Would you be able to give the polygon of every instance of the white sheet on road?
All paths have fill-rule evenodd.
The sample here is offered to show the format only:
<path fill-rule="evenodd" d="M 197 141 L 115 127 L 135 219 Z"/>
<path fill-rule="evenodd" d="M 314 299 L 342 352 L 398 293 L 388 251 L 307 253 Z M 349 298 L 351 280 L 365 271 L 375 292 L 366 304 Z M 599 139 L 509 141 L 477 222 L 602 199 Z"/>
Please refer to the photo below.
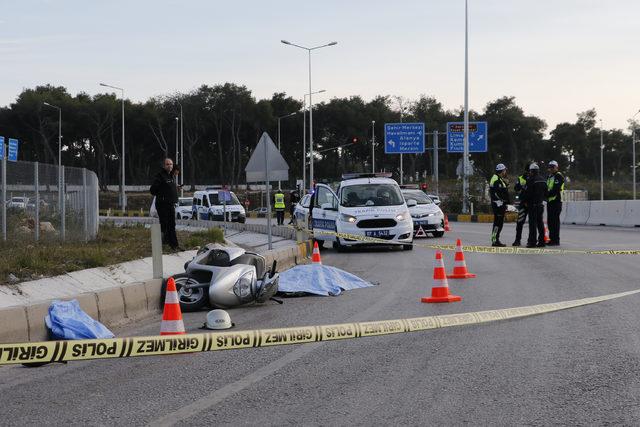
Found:
<path fill-rule="evenodd" d="M 279 281 L 279 292 L 290 293 L 298 293 L 303 292 L 317 295 L 328 296 L 337 296 L 344 290 L 349 290 L 374 286 L 371 283 L 343 270 L 334 267 L 316 264 L 299 265 L 281 273 Z"/>

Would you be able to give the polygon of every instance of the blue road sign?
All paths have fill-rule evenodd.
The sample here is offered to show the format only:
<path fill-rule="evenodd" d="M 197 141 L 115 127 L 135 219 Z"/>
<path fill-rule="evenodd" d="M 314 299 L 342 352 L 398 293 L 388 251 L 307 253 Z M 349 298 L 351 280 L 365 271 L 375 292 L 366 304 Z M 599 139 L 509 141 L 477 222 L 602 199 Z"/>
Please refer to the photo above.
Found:
<path fill-rule="evenodd" d="M 5 153 L 5 138 L 1 136 L 0 137 L 0 160 L 4 159 Z"/>
<path fill-rule="evenodd" d="M 399 154 L 422 153 L 425 151 L 424 123 L 385 123 L 385 153 L 390 154 Z"/>
<path fill-rule="evenodd" d="M 469 152 L 487 152 L 488 147 L 487 122 L 469 122 Z M 464 149 L 463 145 L 464 135 L 464 122 L 449 122 L 447 125 L 447 152 L 454 153 L 463 153 Z"/>
<path fill-rule="evenodd" d="M 14 162 L 16 162 L 18 158 L 18 141 L 17 139 L 9 138 L 8 143 L 8 151 L 7 160 Z"/>

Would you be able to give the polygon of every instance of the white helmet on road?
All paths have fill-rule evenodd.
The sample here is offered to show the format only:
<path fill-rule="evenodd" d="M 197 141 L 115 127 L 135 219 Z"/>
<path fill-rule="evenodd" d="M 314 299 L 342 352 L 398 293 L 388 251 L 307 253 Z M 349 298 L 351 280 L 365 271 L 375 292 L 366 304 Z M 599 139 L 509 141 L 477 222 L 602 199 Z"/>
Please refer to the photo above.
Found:
<path fill-rule="evenodd" d="M 206 317 L 206 321 L 202 328 L 213 330 L 229 329 L 234 326 L 229 315 L 225 310 L 219 309 L 215 309 L 208 312 Z"/>

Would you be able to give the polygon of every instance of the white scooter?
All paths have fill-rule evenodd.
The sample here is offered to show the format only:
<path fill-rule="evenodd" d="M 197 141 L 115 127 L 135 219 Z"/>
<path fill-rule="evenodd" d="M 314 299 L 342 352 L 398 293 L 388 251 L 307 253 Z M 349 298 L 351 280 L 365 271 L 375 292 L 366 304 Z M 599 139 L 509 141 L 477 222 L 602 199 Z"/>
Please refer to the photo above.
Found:
<path fill-rule="evenodd" d="M 254 252 L 248 252 L 241 248 L 235 247 L 227 247 L 216 244 L 208 244 L 197 252 L 196 256 L 190 261 L 185 264 L 185 273 L 178 274 L 173 276 L 178 294 L 181 310 L 185 312 L 197 311 L 208 306 L 216 308 L 230 308 L 255 303 L 263 303 L 273 298 L 278 290 L 279 275 L 276 270 L 276 260 L 270 270 L 266 270 L 266 262 L 264 257 Z M 166 279 L 162 287 L 162 305 L 166 291 Z"/>

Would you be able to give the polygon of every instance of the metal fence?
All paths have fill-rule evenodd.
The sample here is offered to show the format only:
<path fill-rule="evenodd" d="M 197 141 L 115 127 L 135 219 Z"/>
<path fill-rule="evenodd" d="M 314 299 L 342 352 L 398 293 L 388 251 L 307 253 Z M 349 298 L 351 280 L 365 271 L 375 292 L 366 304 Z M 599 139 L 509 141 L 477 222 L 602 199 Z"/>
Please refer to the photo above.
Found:
<path fill-rule="evenodd" d="M 97 175 L 93 172 L 83 168 L 65 167 L 59 168 L 55 165 L 30 162 L 10 162 L 3 160 L 0 166 L 1 180 L 0 185 L 2 193 L 0 216 L 2 227 L 2 237 L 4 241 L 37 241 L 41 239 L 76 240 L 89 240 L 96 237 L 99 225 L 98 193 L 99 189 Z"/>

